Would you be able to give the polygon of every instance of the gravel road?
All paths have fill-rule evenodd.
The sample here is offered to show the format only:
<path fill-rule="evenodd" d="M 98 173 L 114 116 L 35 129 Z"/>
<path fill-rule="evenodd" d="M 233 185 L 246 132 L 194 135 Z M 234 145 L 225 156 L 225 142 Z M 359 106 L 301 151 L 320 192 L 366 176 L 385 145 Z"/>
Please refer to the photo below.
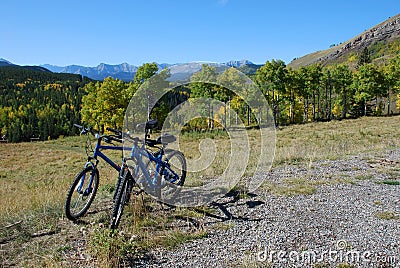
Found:
<path fill-rule="evenodd" d="M 400 184 L 400 148 L 380 155 L 358 155 L 345 160 L 326 160 L 303 165 L 287 166 L 273 169 L 267 179 L 277 187 L 285 182 L 307 178 L 315 189 L 311 194 L 275 195 L 263 188 L 254 193 L 241 198 L 236 196 L 226 197 L 216 201 L 213 206 L 215 215 L 206 217 L 204 224 L 209 233 L 206 238 L 185 243 L 172 250 L 158 249 L 153 251 L 145 258 L 131 261 L 130 265 L 141 267 L 334 267 L 346 263 L 358 267 L 400 267 Z"/>

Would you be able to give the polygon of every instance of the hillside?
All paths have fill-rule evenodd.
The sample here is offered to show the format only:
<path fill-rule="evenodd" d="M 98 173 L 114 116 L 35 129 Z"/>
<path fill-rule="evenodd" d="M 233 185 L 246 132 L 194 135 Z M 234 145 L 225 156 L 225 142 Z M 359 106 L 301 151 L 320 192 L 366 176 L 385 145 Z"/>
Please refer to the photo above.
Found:
<path fill-rule="evenodd" d="M 41 66 L 20 66 L 12 63 L 2 58 L 0 58 L 0 67 L 6 67 L 11 70 L 13 69 L 16 70 L 27 70 L 34 71 L 47 72 L 51 72 L 51 71 Z"/>
<path fill-rule="evenodd" d="M 351 64 L 355 64 L 352 56 L 359 53 L 366 47 L 370 50 L 371 56 L 372 59 L 377 62 L 381 61 L 385 61 L 400 53 L 400 14 L 399 14 L 379 24 L 343 43 L 332 47 L 326 50 L 319 51 L 303 56 L 292 61 L 292 62 L 287 65 L 296 68 L 301 66 L 305 66 L 316 63 L 321 63 L 325 66 L 341 62 L 347 62 Z"/>
<path fill-rule="evenodd" d="M 10 63 L 6 63 L 6 61 L 0 61 L 0 89 L 11 89 L 19 83 L 24 83 L 28 81 L 34 82 L 37 84 L 51 83 L 58 82 L 72 82 L 87 83 L 94 80 L 80 75 L 67 73 L 54 73 L 47 69 L 41 66 L 21 66 Z"/>
<path fill-rule="evenodd" d="M 0 67 L 14 65 L 12 63 L 2 58 L 0 58 Z"/>

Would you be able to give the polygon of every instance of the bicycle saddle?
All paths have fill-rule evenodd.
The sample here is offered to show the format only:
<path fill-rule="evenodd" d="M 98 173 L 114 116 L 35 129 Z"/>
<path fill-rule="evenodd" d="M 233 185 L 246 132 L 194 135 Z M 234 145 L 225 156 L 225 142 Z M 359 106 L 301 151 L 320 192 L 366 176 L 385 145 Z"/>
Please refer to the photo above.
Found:
<path fill-rule="evenodd" d="M 153 119 L 151 119 L 145 123 L 141 123 L 137 124 L 137 128 L 141 128 L 145 127 L 147 129 L 153 129 L 157 127 L 158 125 L 158 121 Z"/>
<path fill-rule="evenodd" d="M 156 139 L 156 142 L 159 144 L 166 144 L 171 143 L 176 141 L 176 137 L 174 135 L 166 133 L 164 133 Z"/>

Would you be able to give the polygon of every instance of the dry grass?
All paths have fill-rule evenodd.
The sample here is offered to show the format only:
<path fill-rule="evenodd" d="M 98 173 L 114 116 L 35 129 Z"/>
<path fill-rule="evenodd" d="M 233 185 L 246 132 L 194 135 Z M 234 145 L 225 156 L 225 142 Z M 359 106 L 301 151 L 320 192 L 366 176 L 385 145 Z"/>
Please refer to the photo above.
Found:
<path fill-rule="evenodd" d="M 310 166 L 317 160 L 346 158 L 351 155 L 379 152 L 390 149 L 400 147 L 400 115 L 391 117 L 365 117 L 360 119 L 313 123 L 281 127 L 276 130 L 276 147 L 273 165 L 275 167 L 290 164 L 306 164 Z M 206 169 L 197 168 L 198 172 L 188 173 L 187 186 L 196 186 L 204 184 L 214 177 L 222 174 L 228 165 L 231 155 L 231 144 L 227 136 L 218 132 L 216 133 L 200 133 L 180 136 L 180 148 L 188 159 L 188 163 L 204 163 L 215 157 Z M 251 151 L 249 156 L 245 175 L 252 175 L 256 168 L 260 152 L 260 135 L 258 130 L 247 130 Z M 205 159 L 204 162 L 192 160 Z M 267 150 L 274 150 L 273 146 Z M 247 161 L 244 157 L 241 161 Z"/>
<path fill-rule="evenodd" d="M 338 175 L 338 177 L 318 179 L 313 178 L 307 175 L 303 177 L 297 178 L 288 178 L 278 182 L 265 181 L 262 185 L 261 188 L 274 195 L 281 196 L 307 195 L 310 195 L 316 192 L 318 186 L 325 185 L 329 185 L 343 183 L 354 183 L 353 179 L 345 177 Z"/>
<path fill-rule="evenodd" d="M 61 216 L 62 207 L 68 189 L 76 174 L 82 169 L 86 159 L 85 152 L 83 148 L 84 142 L 84 137 L 73 137 L 55 141 L 12 144 L 0 144 L 1 163 L 0 170 L 0 198 L 3 208 L 0 212 L 0 222 L 4 224 L 4 219 L 18 219 L 19 215 L 29 214 L 34 211 L 46 212 L 47 209 L 56 207 L 60 212 Z M 99 165 L 101 173 L 100 176 L 101 184 L 109 183 L 114 181 L 117 175 L 116 171 L 114 171 L 102 161 Z"/>
<path fill-rule="evenodd" d="M 141 195 L 142 196 L 132 196 L 129 206 L 125 209 L 118 232 L 113 232 L 105 228 L 96 228 L 90 233 L 89 242 L 89 252 L 96 256 L 100 266 L 105 267 L 120 267 L 125 262 L 135 258 L 150 249 L 159 247 L 168 248 L 172 248 L 182 243 L 195 239 L 206 237 L 209 233 L 198 224 L 205 216 L 201 213 L 193 210 L 182 208 L 171 209 L 156 202 L 150 197 Z"/>
<path fill-rule="evenodd" d="M 30 267 L 40 266 L 59 267 L 63 249 L 62 243 L 68 243 L 68 237 L 59 238 L 62 231 L 59 220 L 63 218 L 63 207 L 68 189 L 77 173 L 82 169 L 86 159 L 84 147 L 85 137 L 70 137 L 54 141 L 11 144 L 0 144 L 0 201 L 2 205 L 0 212 L 0 234 L 1 240 L 0 263 L 4 263 L 6 259 L 11 260 L 24 259 L 19 265 Z M 102 161 L 99 165 L 100 171 L 100 187 L 115 182 L 116 173 Z M 75 229 L 70 235 L 80 235 Z M 96 198 L 93 207 L 102 198 Z M 99 189 L 99 196 L 105 194 Z"/>
<path fill-rule="evenodd" d="M 363 153 L 372 153 L 400 147 L 400 116 L 394 116 L 392 117 L 365 117 L 352 120 L 336 121 L 321 123 L 312 123 L 303 125 L 291 126 L 285 127 L 277 131 L 277 147 L 274 165 L 277 166 L 283 164 L 294 164 L 299 162 L 306 163 L 324 159 L 335 159 L 344 158 L 348 156 Z"/>
<path fill-rule="evenodd" d="M 382 211 L 384 212 L 380 212 L 376 213 L 376 217 L 382 220 L 395 220 L 399 219 L 399 217 L 396 212 L 390 211 Z"/>

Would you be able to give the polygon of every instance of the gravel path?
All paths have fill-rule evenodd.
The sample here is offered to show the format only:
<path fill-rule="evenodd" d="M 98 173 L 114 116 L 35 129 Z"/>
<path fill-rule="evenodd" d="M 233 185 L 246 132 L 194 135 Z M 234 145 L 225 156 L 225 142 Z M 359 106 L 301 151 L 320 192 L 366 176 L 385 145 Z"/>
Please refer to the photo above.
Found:
<path fill-rule="evenodd" d="M 287 196 L 274 195 L 265 190 L 259 190 L 253 195 L 242 198 L 226 197 L 217 201 L 214 205 L 215 214 L 227 220 L 207 216 L 205 224 L 206 230 L 210 229 L 208 237 L 186 243 L 171 251 L 159 249 L 151 252 L 151 258 L 133 261 L 131 265 L 145 267 L 309 267 L 336 267 L 341 263 L 347 263 L 357 267 L 400 267 L 400 185 L 392 185 L 381 182 L 400 181 L 400 148 L 378 156 L 366 155 L 355 156 L 345 160 L 329 160 L 316 162 L 305 166 L 288 166 L 274 169 L 269 175 L 268 180 L 275 185 L 280 185 L 291 179 L 307 179 L 314 182 L 315 190 L 312 194 Z"/>

